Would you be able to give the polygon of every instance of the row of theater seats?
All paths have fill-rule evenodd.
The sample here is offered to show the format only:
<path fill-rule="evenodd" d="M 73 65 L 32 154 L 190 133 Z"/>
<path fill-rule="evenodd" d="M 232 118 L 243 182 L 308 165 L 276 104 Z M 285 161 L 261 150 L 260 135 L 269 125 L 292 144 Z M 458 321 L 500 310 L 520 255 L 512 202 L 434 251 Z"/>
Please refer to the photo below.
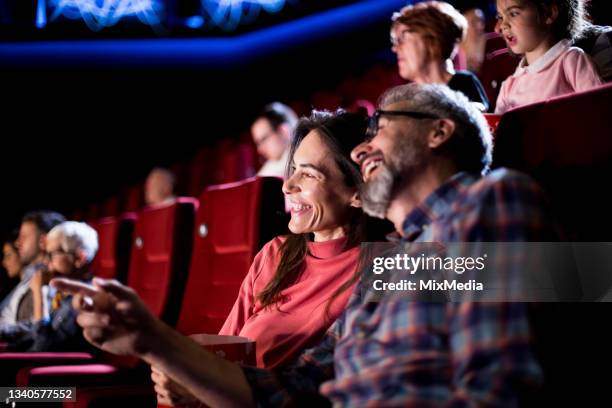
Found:
<path fill-rule="evenodd" d="M 139 213 L 130 213 L 117 217 L 104 218 L 93 224 L 99 234 L 100 249 L 92 267 L 96 275 L 107 278 L 120 278 L 135 290 L 156 316 L 186 335 L 218 332 L 233 304 L 254 256 L 264 243 L 285 231 L 284 202 L 281 190 L 281 180 L 276 178 L 252 178 L 240 182 L 215 186 L 206 189 L 198 198 L 180 198 L 172 205 L 146 208 Z M 22 386 L 71 384 L 78 387 L 79 398 L 77 403 L 66 406 L 85 406 L 93 399 L 99 400 L 106 393 L 125 396 L 132 394 L 153 396 L 147 370 L 132 359 L 123 359 L 108 355 L 95 359 L 86 353 L 0 353 L 0 363 L 3 367 L 2 383 Z"/>
<path fill-rule="evenodd" d="M 178 195 L 196 197 L 206 186 L 224 184 L 241 180 L 254 176 L 258 167 L 256 150 L 251 140 L 250 135 L 245 133 L 236 140 L 223 140 L 212 146 L 205 147 L 199 150 L 189 159 L 175 163 L 170 168 L 176 177 L 176 191 Z M 144 179 L 141 183 L 123 187 L 120 191 L 99 203 L 92 203 L 87 208 L 75 210 L 71 215 L 71 219 L 93 222 L 103 217 L 116 216 L 124 213 L 140 211 L 144 206 Z"/>

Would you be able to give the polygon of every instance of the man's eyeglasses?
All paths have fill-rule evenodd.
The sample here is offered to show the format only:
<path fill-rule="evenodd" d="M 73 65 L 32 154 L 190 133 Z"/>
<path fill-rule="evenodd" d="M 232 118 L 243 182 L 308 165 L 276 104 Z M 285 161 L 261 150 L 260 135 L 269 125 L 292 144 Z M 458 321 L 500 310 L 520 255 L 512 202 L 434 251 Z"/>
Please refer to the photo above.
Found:
<path fill-rule="evenodd" d="M 266 140 L 271 139 L 269 138 L 275 134 L 274 130 L 269 132 L 267 132 L 263 137 L 258 140 L 254 141 L 254 142 L 257 147 L 263 144 Z"/>
<path fill-rule="evenodd" d="M 437 115 L 432 114 L 423 112 L 409 111 L 398 111 L 376 110 L 370 118 L 368 129 L 366 135 L 367 139 L 370 140 L 377 134 L 379 125 L 379 120 L 381 116 L 400 116 L 409 117 L 417 119 L 440 119 Z"/>

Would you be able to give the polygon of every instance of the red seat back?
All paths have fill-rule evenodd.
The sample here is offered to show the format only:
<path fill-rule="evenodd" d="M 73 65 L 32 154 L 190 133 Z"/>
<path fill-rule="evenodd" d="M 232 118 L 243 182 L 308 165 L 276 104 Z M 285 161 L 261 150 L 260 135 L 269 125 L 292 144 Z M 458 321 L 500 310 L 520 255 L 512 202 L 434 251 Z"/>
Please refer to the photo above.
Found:
<path fill-rule="evenodd" d="M 609 185 L 609 175 L 612 168 L 612 141 L 609 128 L 609 119 L 612 97 L 612 84 L 589 91 L 552 99 L 512 110 L 503 115 L 496 132 L 494 165 L 512 167 L 528 172 L 540 182 L 550 197 L 560 219 L 570 234 L 568 238 L 600 241 L 607 241 L 612 225 L 608 201 L 603 190 L 592 187 Z M 584 214 L 598 214 L 597 222 L 584 222 Z"/>
<path fill-rule="evenodd" d="M 497 98 L 500 91 L 502 82 L 514 73 L 519 62 L 519 58 L 511 54 L 508 50 L 504 40 L 497 33 L 489 33 L 485 47 L 485 57 L 479 74 L 479 78 L 484 88 L 490 103 L 490 109 L 494 111 Z"/>
<path fill-rule="evenodd" d="M 143 208 L 144 204 L 144 186 L 141 184 L 136 184 L 124 190 L 122 196 L 122 212 L 139 212 Z"/>
<path fill-rule="evenodd" d="M 218 333 L 235 300 L 240 286 L 249 268 L 256 253 L 265 242 L 285 231 L 284 218 L 284 200 L 281 189 L 282 183 L 280 179 L 268 177 L 250 179 L 240 182 L 211 187 L 204 191 L 200 197 L 201 205 L 196 216 L 193 254 L 188 281 L 177 327 L 179 331 L 185 334 L 208 333 Z"/>
<path fill-rule="evenodd" d="M 137 213 L 127 213 L 119 217 L 110 217 L 101 219 L 93 225 L 98 234 L 99 248 L 92 267 L 93 271 L 96 276 L 108 279 L 116 279 L 122 282 L 125 282 L 128 270 L 134 226 L 137 217 Z"/>
<path fill-rule="evenodd" d="M 134 289 L 149 307 L 154 315 L 161 318 L 170 324 L 175 323 L 187 273 L 191 254 L 193 224 L 197 200 L 190 198 L 178 198 L 175 203 L 168 205 L 147 207 L 139 215 L 135 227 L 128 279 L 128 285 Z"/>

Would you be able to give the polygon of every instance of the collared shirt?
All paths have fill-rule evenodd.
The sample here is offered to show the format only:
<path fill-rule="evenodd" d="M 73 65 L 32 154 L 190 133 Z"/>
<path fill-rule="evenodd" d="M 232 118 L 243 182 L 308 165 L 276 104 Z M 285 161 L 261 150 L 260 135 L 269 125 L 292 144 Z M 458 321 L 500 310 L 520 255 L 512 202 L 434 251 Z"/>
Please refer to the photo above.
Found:
<path fill-rule="evenodd" d="M 561 40 L 530 65 L 524 57 L 519 64 L 514 74 L 503 82 L 496 106 L 495 114 L 502 114 L 509 110 L 525 105 L 540 102 L 554 97 L 590 89 L 602 84 L 596 68 L 590 57 L 579 48 L 572 47 L 569 40 Z"/>
<path fill-rule="evenodd" d="M 19 305 L 22 300 L 30 290 L 30 282 L 36 270 L 40 268 L 42 264 L 32 263 L 24 267 L 22 278 L 15 288 L 7 296 L 0 306 L 0 325 L 9 325 L 17 323 L 17 314 Z"/>
<path fill-rule="evenodd" d="M 345 313 L 331 326 L 322 342 L 316 347 L 306 350 L 292 366 L 274 371 L 243 367 L 258 406 L 300 405 L 317 392 L 338 406 L 382 405 L 387 406 L 517 406 L 520 393 L 541 382 L 541 369 L 531 351 L 526 305 L 519 303 L 431 303 L 403 300 L 396 297 L 373 303 L 362 298 L 359 286 L 354 292 Z M 500 168 L 483 178 L 459 172 L 435 191 L 407 216 L 404 226 L 405 239 L 413 242 L 444 241 L 551 241 L 556 235 L 555 224 L 551 219 L 546 200 L 536 183 L 526 175 Z"/>

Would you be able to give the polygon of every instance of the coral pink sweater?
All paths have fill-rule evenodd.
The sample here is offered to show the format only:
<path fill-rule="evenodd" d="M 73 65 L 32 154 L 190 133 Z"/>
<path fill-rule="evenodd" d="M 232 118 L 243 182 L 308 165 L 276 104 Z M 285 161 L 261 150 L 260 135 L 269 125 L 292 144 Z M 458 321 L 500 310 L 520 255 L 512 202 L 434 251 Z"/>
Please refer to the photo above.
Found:
<path fill-rule="evenodd" d="M 344 249 L 347 237 L 324 242 L 309 242 L 304 271 L 295 284 L 282 291 L 284 301 L 280 303 L 280 310 L 275 305 L 263 309 L 256 297 L 273 278 L 280 261 L 280 247 L 285 238 L 277 237 L 265 245 L 257 255 L 242 285 L 237 299 L 232 310 L 219 334 L 243 336 L 256 341 L 257 367 L 275 367 L 288 362 L 295 357 L 304 349 L 317 343 L 328 328 L 344 309 L 353 288 L 345 291 L 333 301 L 327 316 L 325 310 L 329 300 L 337 289 L 355 274 L 358 266 L 359 247 Z"/>

